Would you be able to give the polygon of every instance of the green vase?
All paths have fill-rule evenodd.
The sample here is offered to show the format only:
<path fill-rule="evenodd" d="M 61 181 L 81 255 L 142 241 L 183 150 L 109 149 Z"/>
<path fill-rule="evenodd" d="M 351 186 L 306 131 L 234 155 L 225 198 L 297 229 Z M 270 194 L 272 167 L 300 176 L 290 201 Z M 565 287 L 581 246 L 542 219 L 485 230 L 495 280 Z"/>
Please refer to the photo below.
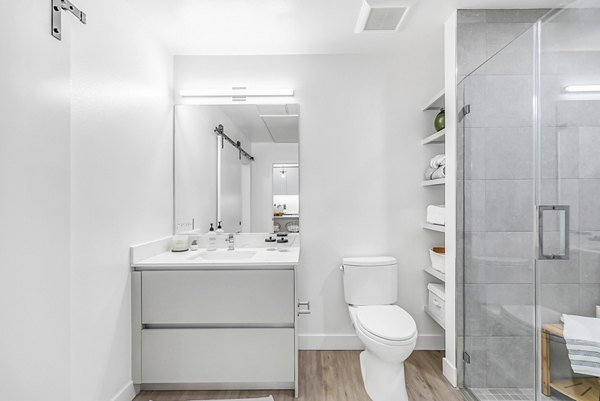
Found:
<path fill-rule="evenodd" d="M 439 132 L 445 128 L 445 110 L 442 108 L 441 110 L 436 116 L 434 120 L 434 124 L 435 130 Z"/>

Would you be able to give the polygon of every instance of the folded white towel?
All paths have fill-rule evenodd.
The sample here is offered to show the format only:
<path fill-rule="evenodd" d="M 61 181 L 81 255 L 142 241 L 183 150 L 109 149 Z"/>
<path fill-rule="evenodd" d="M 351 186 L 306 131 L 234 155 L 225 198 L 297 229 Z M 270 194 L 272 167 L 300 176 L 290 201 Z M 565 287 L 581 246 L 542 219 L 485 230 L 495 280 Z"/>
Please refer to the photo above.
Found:
<path fill-rule="evenodd" d="M 563 335 L 565 339 L 573 372 L 594 376 L 600 376 L 600 319 L 580 316 L 563 314 L 562 319 L 564 323 Z"/>
<path fill-rule="evenodd" d="M 427 205 L 426 219 L 427 223 L 438 225 L 445 225 L 445 205 Z"/>
<path fill-rule="evenodd" d="M 446 165 L 446 158 L 445 154 L 441 154 L 434 156 L 430 161 L 430 167 L 434 168 L 438 168 Z"/>

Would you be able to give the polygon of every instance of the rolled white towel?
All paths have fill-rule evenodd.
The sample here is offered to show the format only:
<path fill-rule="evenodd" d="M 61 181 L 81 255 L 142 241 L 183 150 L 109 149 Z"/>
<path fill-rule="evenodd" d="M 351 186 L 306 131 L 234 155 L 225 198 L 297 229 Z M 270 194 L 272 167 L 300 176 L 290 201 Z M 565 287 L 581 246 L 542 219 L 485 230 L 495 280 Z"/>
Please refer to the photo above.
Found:
<path fill-rule="evenodd" d="M 446 162 L 446 158 L 445 154 L 440 154 L 433 157 L 430 162 L 430 167 L 434 168 L 438 168 L 442 166 L 445 166 Z"/>
<path fill-rule="evenodd" d="M 424 176 L 426 181 L 427 180 L 431 180 L 432 178 L 432 176 L 437 169 L 438 168 L 428 167 L 425 171 Z"/>
<path fill-rule="evenodd" d="M 431 174 L 431 178 L 432 180 L 437 179 L 445 178 L 445 166 L 442 166 L 438 168 Z"/>
<path fill-rule="evenodd" d="M 600 376 L 600 319 L 587 317 L 563 314 L 563 318 L 564 326 L 563 335 L 565 339 L 572 369 L 576 373 L 594 376 Z"/>

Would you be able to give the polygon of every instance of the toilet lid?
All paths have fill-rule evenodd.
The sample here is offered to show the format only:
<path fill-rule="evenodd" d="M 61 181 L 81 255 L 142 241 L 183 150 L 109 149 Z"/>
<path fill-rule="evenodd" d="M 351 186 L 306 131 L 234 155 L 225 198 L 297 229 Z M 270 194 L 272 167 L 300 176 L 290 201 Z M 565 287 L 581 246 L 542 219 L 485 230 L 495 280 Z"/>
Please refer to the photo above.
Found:
<path fill-rule="evenodd" d="M 358 321 L 362 327 L 370 333 L 376 336 L 387 340 L 398 341 L 406 340 L 414 337 L 417 331 L 416 323 L 410 314 L 397 305 L 374 305 L 370 306 L 364 306 L 358 307 L 357 316 Z"/>

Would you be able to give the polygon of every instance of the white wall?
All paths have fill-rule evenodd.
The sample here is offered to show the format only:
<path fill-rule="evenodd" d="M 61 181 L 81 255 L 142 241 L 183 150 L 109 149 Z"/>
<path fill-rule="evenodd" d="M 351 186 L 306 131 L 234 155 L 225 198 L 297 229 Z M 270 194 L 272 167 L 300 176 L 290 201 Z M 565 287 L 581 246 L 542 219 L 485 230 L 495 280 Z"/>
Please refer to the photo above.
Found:
<path fill-rule="evenodd" d="M 445 294 L 446 298 L 445 311 L 445 335 L 446 355 L 443 362 L 443 373 L 452 385 L 457 386 L 458 382 L 457 365 L 457 348 L 462 350 L 462 346 L 457 346 L 457 333 L 462 331 L 457 329 L 457 316 L 464 316 L 456 311 L 456 297 L 463 292 L 456 290 L 457 282 L 456 278 L 457 216 L 457 185 L 445 185 L 445 198 L 446 210 L 455 212 L 446 214 L 446 231 L 445 235 L 446 255 Z M 448 183 L 457 183 L 457 151 L 458 147 L 457 134 L 457 117 L 458 113 L 457 96 L 457 78 L 456 74 L 457 58 L 457 15 L 455 11 L 446 22 L 444 27 L 445 33 L 444 37 L 445 57 L 445 102 L 446 118 L 445 151 L 447 163 L 446 168 L 446 179 Z"/>
<path fill-rule="evenodd" d="M 273 232 L 273 191 L 272 172 L 274 163 L 291 163 L 298 162 L 298 154 L 299 148 L 298 144 L 290 143 L 253 143 L 252 150 L 255 160 L 252 164 L 252 200 L 251 204 L 252 216 L 252 232 Z"/>
<path fill-rule="evenodd" d="M 131 385 L 130 278 L 128 246 L 172 233 L 172 109 L 171 94 L 172 58 L 151 37 L 125 2 L 116 0 L 103 1 L 81 0 L 76 4 L 88 13 L 88 23 L 72 35 L 72 121 L 71 178 L 72 182 L 71 333 L 71 400 L 101 401 L 131 399 L 134 391 Z"/>
<path fill-rule="evenodd" d="M 436 189 L 423 189 L 420 184 L 428 154 L 419 140 L 431 130 L 431 117 L 420 111 L 420 106 L 443 87 L 443 31 L 442 27 L 398 50 L 398 56 L 352 55 L 254 56 L 179 56 L 175 58 L 174 91 L 178 102 L 185 101 L 178 96 L 179 90 L 197 87 L 228 87 L 233 82 L 253 87 L 293 87 L 302 109 L 300 121 L 301 232 L 302 240 L 301 265 L 298 271 L 299 298 L 310 300 L 313 313 L 301 319 L 301 346 L 305 348 L 343 348 L 357 345 L 342 293 L 341 273 L 337 268 L 343 256 L 389 254 L 398 258 L 400 266 L 399 303 L 415 317 L 420 334 L 420 347 L 438 347 L 443 344 L 442 331 L 425 313 L 427 276 L 422 270 L 428 259 L 428 248 L 438 237 L 421 229 L 427 203 L 441 197 Z"/>
<path fill-rule="evenodd" d="M 4 39 L 1 47 L 2 59 L 0 66 L 0 344 L 0 387 L 3 400 L 68 400 L 69 386 L 69 176 L 70 152 L 69 107 L 70 33 L 69 24 L 65 24 L 64 39 L 60 43 L 49 34 L 50 3 L 31 0 L 23 0 L 10 5 L 10 11 L 0 26 L 0 33 Z"/>

